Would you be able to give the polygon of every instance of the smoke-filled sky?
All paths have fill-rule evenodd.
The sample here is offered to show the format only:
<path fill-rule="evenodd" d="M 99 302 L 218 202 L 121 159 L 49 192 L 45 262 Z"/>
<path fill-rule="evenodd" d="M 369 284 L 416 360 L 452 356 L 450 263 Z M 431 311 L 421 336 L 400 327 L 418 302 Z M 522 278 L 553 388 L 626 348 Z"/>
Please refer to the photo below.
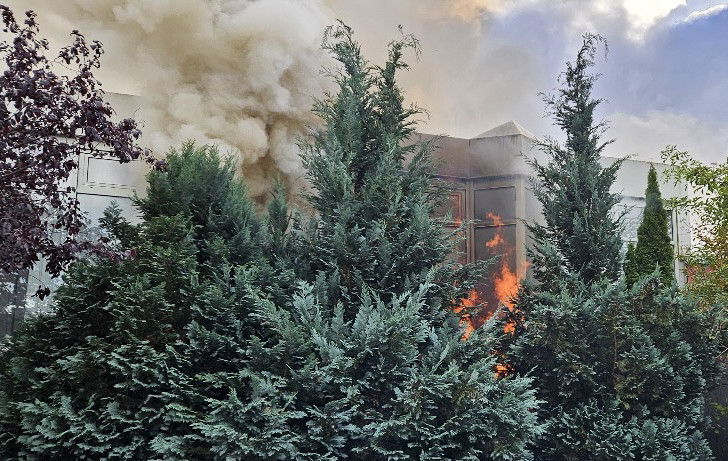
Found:
<path fill-rule="evenodd" d="M 728 2 L 701 0 L 455 0 L 448 2 L 433 0 L 401 2 L 385 0 L 339 0 L 332 3 L 338 14 L 358 32 L 369 54 L 378 53 L 398 23 L 417 35 L 422 43 L 422 57 L 405 79 L 409 96 L 432 111 L 428 130 L 469 138 L 509 119 L 515 119 L 535 134 L 556 134 L 538 93 L 552 91 L 566 60 L 574 60 L 584 32 L 599 33 L 608 39 L 609 53 L 598 57 L 596 69 L 602 76 L 595 88 L 596 95 L 606 99 L 598 114 L 612 122 L 607 135 L 617 140 L 608 150 L 613 155 L 634 155 L 647 159 L 656 159 L 665 144 L 674 144 L 707 161 L 725 160 L 728 149 L 728 17 Z"/>
<path fill-rule="evenodd" d="M 387 42 L 398 35 L 397 25 L 421 39 L 422 53 L 419 63 L 411 56 L 412 69 L 401 80 L 410 100 L 429 110 L 431 118 L 420 128 L 424 131 L 469 138 L 512 118 L 537 135 L 559 135 L 546 117 L 539 92 L 552 91 L 566 60 L 573 60 L 585 31 L 601 34 L 608 39 L 609 53 L 598 57 L 596 71 L 604 74 L 595 87 L 595 95 L 606 99 L 598 115 L 612 121 L 608 136 L 616 139 L 608 153 L 655 160 L 665 144 L 675 144 L 707 162 L 725 160 L 728 147 L 728 1 L 704 0 L 65 0 L 61 2 L 38 0 L 13 0 L 8 3 L 18 13 L 29 8 L 37 10 L 43 34 L 59 45 L 67 43 L 67 32 L 78 28 L 89 38 L 102 40 L 107 52 L 98 75 L 108 91 L 139 95 L 146 143 L 159 151 L 189 138 L 215 143 L 238 154 L 240 167 L 255 197 L 267 193 L 269 179 L 280 171 L 293 180 L 301 174 L 295 141 L 310 118 L 311 97 L 320 95 L 328 83 L 318 70 L 331 62 L 319 50 L 323 28 L 338 18 L 352 26 L 368 58 L 381 63 Z"/>

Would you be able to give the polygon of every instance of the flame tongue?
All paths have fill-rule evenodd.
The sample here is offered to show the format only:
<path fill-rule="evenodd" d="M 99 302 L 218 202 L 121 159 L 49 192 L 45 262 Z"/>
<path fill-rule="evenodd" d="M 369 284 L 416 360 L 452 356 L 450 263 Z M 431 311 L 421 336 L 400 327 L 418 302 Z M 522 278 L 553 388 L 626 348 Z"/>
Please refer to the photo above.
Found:
<path fill-rule="evenodd" d="M 500 266 L 499 272 L 493 276 L 494 291 L 496 297 L 500 303 L 502 303 L 512 310 L 513 306 L 512 297 L 517 294 L 520 281 L 519 277 L 511 270 L 509 262 L 514 256 L 514 250 L 511 246 L 506 245 L 506 241 L 503 236 L 504 223 L 502 217 L 489 212 L 485 216 L 491 220 L 496 228 L 496 234 L 492 239 L 485 243 L 486 247 L 495 255 L 501 255 Z"/>
<path fill-rule="evenodd" d="M 465 330 L 462 339 L 466 341 L 475 328 L 475 324 L 471 314 L 467 309 L 475 307 L 479 304 L 478 297 L 478 292 L 473 289 L 470 292 L 467 298 L 461 298 L 461 302 L 459 306 L 455 307 L 453 312 L 460 315 L 460 323 L 465 326 Z"/>
<path fill-rule="evenodd" d="M 500 234 L 496 234 L 494 238 L 487 242 L 486 243 L 486 247 L 491 248 L 495 248 L 504 243 L 504 241 Z"/>
<path fill-rule="evenodd" d="M 502 217 L 493 213 L 487 213 L 486 217 L 491 221 L 496 230 L 495 234 L 485 245 L 493 256 L 501 255 L 496 271 L 491 277 L 493 293 L 499 304 L 504 304 L 510 311 L 514 309 L 513 297 L 518 293 L 521 279 L 511 268 L 510 261 L 515 257 L 513 245 L 509 245 L 504 235 L 504 229 L 505 225 Z M 471 290 L 467 298 L 462 298 L 458 306 L 453 311 L 461 316 L 461 322 L 465 327 L 464 340 L 468 338 L 476 326 L 475 317 L 469 312 L 469 308 L 475 308 L 481 304 L 480 295 L 477 290 Z M 514 325 L 509 323 L 503 328 L 506 333 L 514 333 Z M 524 269 L 529 265 L 526 261 Z M 494 310 L 495 306 L 489 306 Z"/>

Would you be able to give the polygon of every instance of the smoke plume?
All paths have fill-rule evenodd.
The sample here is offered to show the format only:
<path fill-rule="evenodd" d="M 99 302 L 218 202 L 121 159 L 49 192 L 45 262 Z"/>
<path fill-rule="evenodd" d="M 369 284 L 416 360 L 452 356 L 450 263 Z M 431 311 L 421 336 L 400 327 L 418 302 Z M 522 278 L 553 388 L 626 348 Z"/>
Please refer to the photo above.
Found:
<path fill-rule="evenodd" d="M 66 44 L 69 30 L 78 28 L 90 39 L 100 39 L 105 45 L 106 57 L 98 74 L 108 92 L 135 94 L 140 110 L 134 115 L 144 123 L 144 141 L 159 157 L 169 148 L 188 140 L 219 145 L 221 152 L 234 155 L 252 197 L 265 200 L 273 177 L 280 175 L 295 188 L 302 187 L 302 171 L 296 142 L 313 120 L 310 111 L 314 97 L 321 96 L 327 83 L 319 70 L 330 63 L 320 48 L 324 28 L 333 23 L 341 3 L 333 0 L 69 0 L 62 2 L 28 0 L 11 2 L 17 14 L 33 8 L 39 15 L 44 35 L 50 31 L 54 43 Z M 434 19 L 451 18 L 457 21 L 474 21 L 484 13 L 499 10 L 504 0 L 426 0 L 421 2 L 401 2 L 404 7 L 417 9 L 419 15 Z M 396 24 L 392 24 L 384 34 L 389 37 L 396 35 Z M 375 58 L 384 58 L 384 43 Z"/>
<path fill-rule="evenodd" d="M 333 22 L 333 14 L 319 1 L 297 0 L 154 0 L 73 0 L 54 5 L 38 3 L 37 9 L 41 23 L 49 10 L 67 21 L 52 20 L 56 23 L 72 23 L 90 39 L 101 39 L 106 49 L 103 73 L 98 73 L 108 91 L 121 91 L 138 95 L 141 109 L 137 115 L 144 123 L 144 142 L 158 155 L 186 140 L 217 144 L 222 154 L 233 153 L 252 197 L 265 199 L 273 177 L 280 174 L 291 183 L 300 182 L 301 168 L 296 141 L 312 120 L 310 113 L 313 97 L 321 94 L 324 82 L 319 72 L 326 59 L 320 49 L 323 29 Z M 36 6 L 24 3 L 24 9 Z"/>

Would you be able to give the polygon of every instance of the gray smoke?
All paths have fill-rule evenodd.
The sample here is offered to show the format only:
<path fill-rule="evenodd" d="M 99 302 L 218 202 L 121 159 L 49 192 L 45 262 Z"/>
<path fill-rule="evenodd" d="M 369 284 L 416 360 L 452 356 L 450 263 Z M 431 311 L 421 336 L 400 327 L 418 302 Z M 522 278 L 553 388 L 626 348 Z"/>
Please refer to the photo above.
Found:
<path fill-rule="evenodd" d="M 218 145 L 221 152 L 234 154 L 252 197 L 264 199 L 274 176 L 280 174 L 291 183 L 300 182 L 301 168 L 296 141 L 312 118 L 310 112 L 313 96 L 321 95 L 325 82 L 319 71 L 327 59 L 320 50 L 322 32 L 333 20 L 333 13 L 321 2 L 304 0 L 153 0 L 74 0 L 65 2 L 23 2 L 22 8 L 36 8 L 42 28 L 47 17 L 54 30 L 78 28 L 89 38 L 100 39 L 105 45 L 104 69 L 98 74 L 108 91 L 126 92 L 138 95 L 141 109 L 137 115 L 144 123 L 144 142 L 160 156 L 170 147 L 190 139 Z"/>

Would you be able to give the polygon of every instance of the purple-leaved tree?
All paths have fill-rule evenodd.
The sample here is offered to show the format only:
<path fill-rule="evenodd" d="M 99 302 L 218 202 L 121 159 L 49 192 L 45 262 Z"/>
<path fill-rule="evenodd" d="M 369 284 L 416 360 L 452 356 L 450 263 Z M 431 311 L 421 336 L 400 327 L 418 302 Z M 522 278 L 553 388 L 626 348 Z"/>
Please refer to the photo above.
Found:
<path fill-rule="evenodd" d="M 32 268 L 42 256 L 47 260 L 46 271 L 54 277 L 59 275 L 81 251 L 104 248 L 102 243 L 78 238 L 85 222 L 73 187 L 66 182 L 77 168 L 80 152 L 86 152 L 96 155 L 111 154 L 121 162 L 144 158 L 150 164 L 156 163 L 148 152 L 139 146 L 140 129 L 133 119 L 112 122 L 113 109 L 105 100 L 100 82 L 93 76 L 93 70 L 99 67 L 103 49 L 98 40 L 88 43 L 79 31 L 72 31 L 73 42 L 51 60 L 46 55 L 49 49 L 48 41 L 40 37 L 35 13 L 28 11 L 24 22 L 19 25 L 9 7 L 0 4 L 4 32 L 8 40 L 0 42 L 0 56 L 4 65 L 0 79 L 0 272 L 12 273 Z M 41 287 L 36 294 L 42 297 L 50 292 L 48 287 Z M 56 73 L 57 65 L 66 69 L 62 74 Z"/>

